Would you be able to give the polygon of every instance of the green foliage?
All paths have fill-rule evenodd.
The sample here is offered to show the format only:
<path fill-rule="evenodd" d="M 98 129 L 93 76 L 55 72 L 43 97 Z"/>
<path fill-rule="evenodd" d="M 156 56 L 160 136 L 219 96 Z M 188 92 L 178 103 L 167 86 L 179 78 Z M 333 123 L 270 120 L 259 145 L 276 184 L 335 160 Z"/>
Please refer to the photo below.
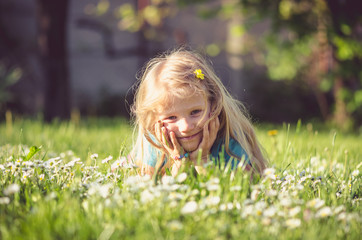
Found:
<path fill-rule="evenodd" d="M 41 146 L 39 147 L 35 146 L 31 146 L 33 147 L 30 147 L 29 152 L 26 157 L 25 160 L 27 160 L 27 161 L 31 159 L 35 154 L 41 150 Z"/>
<path fill-rule="evenodd" d="M 22 71 L 21 69 L 17 67 L 13 68 L 9 68 L 0 62 L 0 108 L 1 110 L 1 105 L 7 102 L 12 99 L 12 95 L 8 92 L 8 87 L 14 84 L 20 79 L 22 75 Z"/>
<path fill-rule="evenodd" d="M 309 37 L 305 37 L 304 39 L 296 39 L 292 41 L 288 40 L 282 40 L 276 36 L 270 36 L 268 40 L 265 45 L 268 52 L 266 58 L 265 63 L 268 68 L 269 77 L 273 80 L 292 80 L 296 78 L 301 71 L 307 64 L 307 60 L 311 53 L 311 46 L 313 42 L 313 38 Z"/>
<path fill-rule="evenodd" d="M 335 36 L 332 40 L 333 44 L 337 47 L 336 57 L 341 61 L 351 60 L 355 58 L 362 58 L 362 45 L 360 41 L 356 39 L 346 38 L 344 38 L 340 36 Z"/>
<path fill-rule="evenodd" d="M 358 92 L 362 86 L 362 42 L 358 30 L 361 24 L 361 11 L 356 1 L 295 0 L 271 0 L 266 3 L 262 0 L 219 1 L 201 0 L 194 1 L 184 0 L 158 1 L 150 1 L 144 8 L 138 9 L 128 3 L 121 4 L 114 13 L 116 17 L 120 19 L 119 26 L 121 30 L 127 30 L 132 32 L 143 31 L 146 38 L 155 40 L 163 34 L 157 34 L 158 29 L 168 17 L 176 16 L 175 11 L 181 11 L 187 6 L 197 6 L 196 13 L 200 18 L 207 19 L 217 17 L 225 21 L 231 20 L 233 24 L 228 29 L 228 38 L 235 38 L 222 43 L 213 43 L 206 47 L 206 53 L 212 56 L 218 56 L 222 50 L 235 54 L 248 55 L 246 63 L 252 55 L 258 64 L 265 64 L 271 80 L 299 80 L 304 79 L 305 83 L 311 84 L 317 99 L 326 98 L 327 94 L 334 95 L 331 104 L 318 103 L 321 105 L 329 105 L 320 110 L 326 119 L 334 114 L 334 118 L 338 118 L 337 114 L 343 114 L 345 118 L 355 117 L 355 123 L 361 122 L 359 98 Z M 265 34 L 252 37 L 252 26 L 264 20 L 268 23 L 268 29 Z M 349 96 L 338 100 L 340 94 L 333 90 L 337 79 L 342 79 L 345 90 L 349 92 Z M 109 8 L 108 1 L 104 0 L 98 0 L 99 4 L 94 9 L 94 15 Z M 241 67 L 241 61 L 230 61 L 230 65 L 234 64 L 235 68 Z M 342 111 L 335 109 L 337 106 L 336 102 L 343 103 Z M 238 42 L 242 38 L 243 46 Z M 318 69 L 318 65 L 327 65 Z"/>
<path fill-rule="evenodd" d="M 328 61 L 328 69 L 320 68 L 318 72 L 314 73 L 314 77 L 320 84 L 320 92 L 332 92 L 335 102 L 346 104 L 346 108 L 335 109 L 335 118 L 339 118 L 338 114 L 344 114 L 344 118 L 359 116 L 360 106 L 355 99 L 359 99 L 359 91 L 362 87 L 362 70 L 361 66 L 362 60 L 362 44 L 361 37 L 357 30 L 361 24 L 361 9 L 356 1 L 345 1 L 303 0 L 299 1 L 293 0 L 278 0 L 268 1 L 267 5 L 263 0 L 242 0 L 241 4 L 243 8 L 250 12 L 270 21 L 270 34 L 276 38 L 286 34 L 295 36 L 287 45 L 282 41 L 274 41 L 265 46 L 266 63 L 271 79 L 275 80 L 288 79 L 300 79 L 304 73 L 304 69 L 311 69 L 315 68 L 316 61 L 311 61 L 312 58 L 323 56 L 319 63 Z M 343 80 L 343 94 L 332 90 L 337 78 Z M 331 116 L 336 105 L 332 104 L 328 110 Z M 362 122 L 357 117 L 356 122 Z"/>

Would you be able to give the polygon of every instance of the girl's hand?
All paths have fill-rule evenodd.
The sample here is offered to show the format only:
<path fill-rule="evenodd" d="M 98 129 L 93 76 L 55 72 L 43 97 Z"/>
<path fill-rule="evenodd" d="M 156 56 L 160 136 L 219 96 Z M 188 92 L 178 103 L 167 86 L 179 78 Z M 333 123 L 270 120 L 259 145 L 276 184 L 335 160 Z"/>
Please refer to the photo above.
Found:
<path fill-rule="evenodd" d="M 162 122 L 158 121 L 155 125 L 155 131 L 156 137 L 166 150 L 173 159 L 172 164 L 172 174 L 173 176 L 177 175 L 178 171 L 181 167 L 182 162 L 181 159 L 174 159 L 175 156 L 179 156 L 184 154 L 184 150 L 183 149 L 179 143 L 174 132 L 170 131 L 168 134 L 168 130 L 164 127 Z"/>
<path fill-rule="evenodd" d="M 203 137 L 201 142 L 199 145 L 198 149 L 194 150 L 196 151 L 191 152 L 190 157 L 191 161 L 195 164 L 195 167 L 197 165 L 198 155 L 200 150 L 202 151 L 201 160 L 201 164 L 205 164 L 208 160 L 208 156 L 212 146 L 214 143 L 216 139 L 220 124 L 219 119 L 217 116 L 215 118 L 209 121 L 209 123 L 204 125 L 203 130 Z"/>
<path fill-rule="evenodd" d="M 156 136 L 158 140 L 164 147 L 171 156 L 178 156 L 182 154 L 183 154 L 183 150 L 181 146 L 178 142 L 175 133 L 171 131 L 168 134 L 168 130 L 164 127 L 162 122 L 158 121 L 155 126 L 155 130 Z"/>

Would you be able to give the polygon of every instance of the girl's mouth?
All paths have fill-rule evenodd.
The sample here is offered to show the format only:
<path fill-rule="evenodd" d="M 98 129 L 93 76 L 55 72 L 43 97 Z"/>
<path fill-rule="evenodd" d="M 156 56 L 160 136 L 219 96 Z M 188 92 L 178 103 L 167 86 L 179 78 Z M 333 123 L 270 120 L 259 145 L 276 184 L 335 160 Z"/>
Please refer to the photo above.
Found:
<path fill-rule="evenodd" d="M 182 141 L 187 141 L 192 139 L 199 135 L 201 132 L 199 132 L 190 136 L 182 137 L 177 138 Z"/>

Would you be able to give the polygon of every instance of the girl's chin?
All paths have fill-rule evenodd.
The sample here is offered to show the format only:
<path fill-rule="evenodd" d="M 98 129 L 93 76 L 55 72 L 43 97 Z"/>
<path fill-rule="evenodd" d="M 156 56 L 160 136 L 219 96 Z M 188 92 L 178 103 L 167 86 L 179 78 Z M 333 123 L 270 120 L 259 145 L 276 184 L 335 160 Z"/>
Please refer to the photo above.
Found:
<path fill-rule="evenodd" d="M 183 148 L 186 152 L 192 152 L 198 149 L 199 146 L 202 140 L 202 134 L 197 134 L 193 139 L 187 140 L 179 140 L 179 142 Z"/>
<path fill-rule="evenodd" d="M 183 144 L 182 145 L 183 149 L 187 152 L 192 152 L 198 149 L 199 145 L 199 143 L 192 143 L 194 144 L 190 143 L 185 143 Z"/>

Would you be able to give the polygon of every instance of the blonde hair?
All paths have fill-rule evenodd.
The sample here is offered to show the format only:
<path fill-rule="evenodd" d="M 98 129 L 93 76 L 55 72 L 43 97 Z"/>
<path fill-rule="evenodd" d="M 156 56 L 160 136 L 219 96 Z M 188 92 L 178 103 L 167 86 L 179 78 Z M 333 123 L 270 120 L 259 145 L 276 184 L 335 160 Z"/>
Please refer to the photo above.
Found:
<path fill-rule="evenodd" d="M 131 154 L 135 157 L 138 164 L 142 163 L 144 149 L 143 148 L 143 139 L 144 137 L 155 147 L 163 152 L 162 160 L 167 152 L 156 142 L 151 138 L 154 133 L 154 125 L 156 121 L 157 108 L 168 101 L 170 95 L 182 97 L 189 96 L 193 94 L 202 94 L 205 98 L 205 100 L 210 102 L 212 115 L 210 119 L 219 116 L 220 126 L 217 138 L 225 138 L 225 150 L 230 156 L 237 157 L 233 155 L 229 148 L 229 143 L 231 138 L 235 139 L 244 149 L 248 155 L 254 170 L 261 174 L 266 167 L 266 160 L 263 156 L 259 142 L 257 140 L 253 127 L 242 103 L 231 96 L 221 81 L 216 75 L 212 67 L 202 56 L 195 52 L 183 49 L 177 49 L 169 53 L 167 52 L 150 60 L 142 72 L 143 73 L 138 83 L 133 106 L 132 105 L 131 112 L 134 119 L 135 129 L 138 131 L 135 145 Z M 200 68 L 205 77 L 204 79 L 196 79 L 194 71 Z"/>

